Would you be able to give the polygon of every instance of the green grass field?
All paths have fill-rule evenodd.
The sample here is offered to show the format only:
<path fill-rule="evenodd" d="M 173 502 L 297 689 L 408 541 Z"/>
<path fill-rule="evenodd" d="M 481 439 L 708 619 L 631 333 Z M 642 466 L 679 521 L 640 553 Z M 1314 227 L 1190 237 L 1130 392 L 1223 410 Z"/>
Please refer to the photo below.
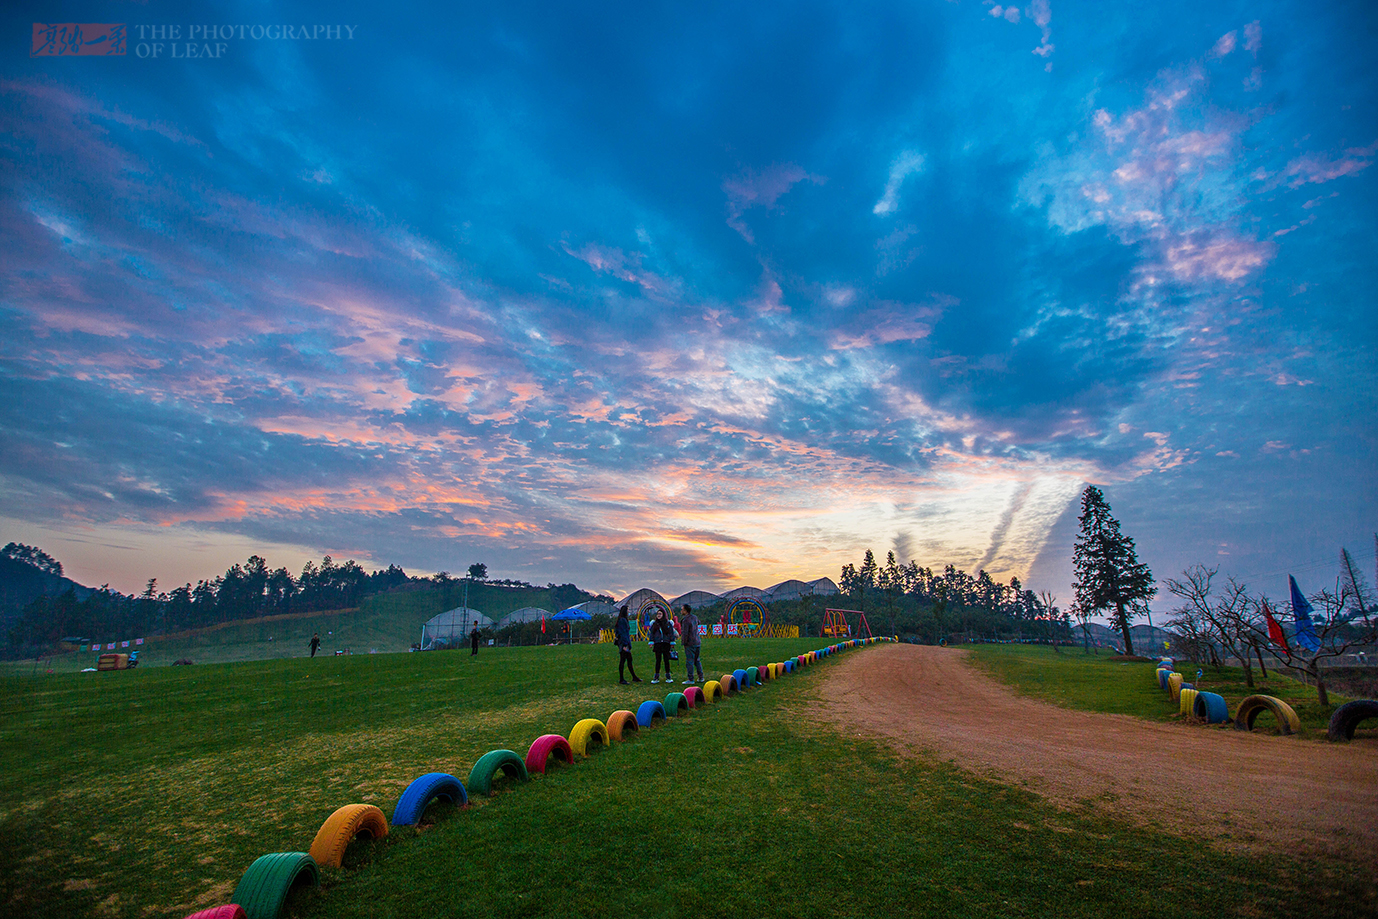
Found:
<path fill-rule="evenodd" d="M 1086 654 L 1081 651 L 1037 646 L 1007 645 L 974 645 L 973 662 L 997 679 L 1016 688 L 1020 693 L 1079 710 L 1128 715 L 1159 721 L 1181 720 L 1177 704 L 1156 684 L 1154 663 L 1122 662 L 1109 655 Z M 1329 706 L 1319 705 L 1315 689 L 1272 669 L 1266 679 L 1256 670 L 1254 688 L 1247 687 L 1241 667 L 1212 668 L 1181 661 L 1174 668 L 1199 689 L 1220 694 L 1233 712 L 1244 697 L 1255 694 L 1271 695 L 1284 701 L 1297 712 L 1306 738 L 1323 742 L 1331 711 L 1349 698 L 1331 690 Z M 1271 716 L 1263 716 L 1254 727 L 1259 732 L 1276 732 Z"/>
<path fill-rule="evenodd" d="M 809 717 L 817 686 L 835 658 L 656 729 L 441 818 L 423 831 L 402 827 L 381 842 L 354 844 L 342 870 L 325 870 L 322 889 L 293 895 L 284 914 L 303 917 L 574 916 L 714 917 L 727 914 L 823 916 L 1368 916 L 1378 907 L 1373 881 L 1350 866 L 1274 858 L 1265 870 L 1253 862 L 1086 811 L 1061 811 L 1021 791 L 933 762 L 911 758 Z M 617 686 L 611 648 L 578 645 L 443 653 L 364 655 L 0 679 L 0 898 L 9 916 L 179 917 L 227 900 L 244 869 L 261 853 L 307 849 L 322 821 L 340 804 L 377 803 L 389 817 L 400 792 L 421 772 L 448 771 L 464 779 L 480 754 L 502 746 L 523 754 L 533 738 L 667 693 L 664 685 Z M 803 640 L 706 641 L 704 663 L 711 675 L 788 656 L 819 644 Z M 1029 648 L 981 654 L 1015 668 Z M 649 653 L 637 654 L 646 677 Z"/>
<path fill-rule="evenodd" d="M 460 588 L 453 587 L 445 591 L 435 590 L 381 594 L 367 597 L 357 609 L 334 610 L 234 622 L 189 633 L 145 638 L 145 645 L 138 647 L 141 666 L 166 666 L 180 659 L 192 659 L 196 664 L 281 659 L 306 656 L 312 634 L 318 632 L 323 642 L 317 655 L 331 656 L 338 650 L 355 654 L 404 652 L 421 638 L 421 625 L 436 614 L 459 605 Z M 96 665 L 98 651 L 58 653 L 38 660 L 0 662 L 0 674 L 29 675 L 42 672 L 73 673 Z M 495 597 L 485 596 L 484 610 L 498 616 L 542 598 L 545 591 L 508 590 Z M 575 639 L 584 640 L 594 631 L 581 622 L 575 626 Z M 124 640 L 132 636 L 108 636 Z M 123 653 L 133 648 L 116 648 Z M 554 640 L 554 624 L 549 632 Z"/>

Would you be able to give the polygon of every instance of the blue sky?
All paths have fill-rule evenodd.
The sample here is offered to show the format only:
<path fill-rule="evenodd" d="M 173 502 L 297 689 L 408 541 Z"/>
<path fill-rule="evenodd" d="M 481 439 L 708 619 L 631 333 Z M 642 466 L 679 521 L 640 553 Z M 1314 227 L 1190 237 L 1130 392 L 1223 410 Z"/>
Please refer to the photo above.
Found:
<path fill-rule="evenodd" d="M 0 81 L 0 537 L 44 546 L 80 580 L 131 590 L 206 577 L 255 551 L 292 568 L 321 553 L 428 573 L 485 561 L 493 574 L 611 591 L 713 589 L 831 575 L 866 550 L 1021 579 L 1068 602 L 1077 494 L 1096 482 L 1160 579 L 1207 562 L 1279 596 L 1288 570 L 1323 587 L 1343 547 L 1370 559 L 1375 521 L 1375 208 L 1378 102 L 1372 55 L 1378 18 L 1371 3 L 1037 3 L 968 2 L 732 4 L 433 4 L 113 3 L 33 4 L 5 13 Z M 34 22 L 127 23 L 125 56 L 26 56 Z M 314 26 L 341 26 L 339 38 L 300 38 Z"/>

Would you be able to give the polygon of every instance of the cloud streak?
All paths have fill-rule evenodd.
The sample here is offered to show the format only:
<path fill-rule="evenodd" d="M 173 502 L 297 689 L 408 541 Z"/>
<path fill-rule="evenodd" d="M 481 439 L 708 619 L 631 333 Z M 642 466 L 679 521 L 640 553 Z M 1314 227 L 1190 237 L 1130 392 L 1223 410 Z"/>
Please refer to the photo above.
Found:
<path fill-rule="evenodd" d="M 1171 7 L 1161 23 L 1059 5 L 1055 75 L 1050 4 L 970 10 L 807 4 L 786 24 L 775 10 L 597 11 L 529 17 L 508 9 L 431 9 L 440 35 L 407 44 L 380 19 L 359 26 L 371 44 L 332 49 L 246 47 L 222 69 L 131 60 L 109 80 L 6 52 L 0 128 L 0 234 L 0 484 L 13 527 L 70 539 L 76 567 L 130 590 L 158 575 L 157 547 L 212 574 L 254 544 L 453 572 L 480 558 L 496 573 L 620 592 L 649 584 L 671 592 L 830 575 L 869 547 L 1007 576 L 1057 578 L 1066 512 L 1088 480 L 1134 495 L 1151 561 L 1169 565 L 1221 543 L 1214 529 L 1251 516 L 1248 485 L 1326 472 L 1311 501 L 1340 521 L 1364 518 L 1338 508 L 1374 449 L 1357 420 L 1373 415 L 1372 268 L 1357 243 L 1373 230 L 1372 82 L 1363 48 L 1335 39 L 1333 77 L 1306 49 L 1352 32 L 1341 11 L 1169 28 L 1194 9 Z M 1235 546 L 1235 557 L 1277 559 L 1319 538 Z M 1109 46 L 1099 36 L 1135 25 L 1141 35 Z"/>

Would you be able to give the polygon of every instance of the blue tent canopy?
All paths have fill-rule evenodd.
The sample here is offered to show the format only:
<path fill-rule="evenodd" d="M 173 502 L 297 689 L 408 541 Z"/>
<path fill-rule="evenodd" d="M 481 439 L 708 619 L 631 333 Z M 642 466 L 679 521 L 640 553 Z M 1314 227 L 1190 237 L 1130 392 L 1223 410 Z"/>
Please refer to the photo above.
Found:
<path fill-rule="evenodd" d="M 563 610 L 551 616 L 552 621 L 586 621 L 591 619 L 591 615 L 584 611 L 576 607 L 572 607 Z"/>

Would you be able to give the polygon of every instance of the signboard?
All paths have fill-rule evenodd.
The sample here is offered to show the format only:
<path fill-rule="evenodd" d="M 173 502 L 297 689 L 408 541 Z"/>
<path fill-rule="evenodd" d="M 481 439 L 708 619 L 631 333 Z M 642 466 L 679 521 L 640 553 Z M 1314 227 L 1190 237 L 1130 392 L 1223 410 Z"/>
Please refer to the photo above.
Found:
<path fill-rule="evenodd" d="M 712 624 L 712 634 L 716 636 L 721 636 L 723 633 L 723 627 L 722 623 Z"/>

